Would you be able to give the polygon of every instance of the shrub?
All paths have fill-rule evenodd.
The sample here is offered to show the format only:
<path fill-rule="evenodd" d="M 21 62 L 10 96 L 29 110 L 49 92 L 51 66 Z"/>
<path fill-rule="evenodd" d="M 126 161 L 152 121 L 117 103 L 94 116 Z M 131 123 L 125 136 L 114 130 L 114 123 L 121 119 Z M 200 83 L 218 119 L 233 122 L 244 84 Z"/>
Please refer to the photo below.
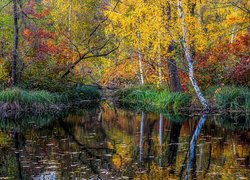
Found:
<path fill-rule="evenodd" d="M 101 94 L 97 87 L 93 86 L 81 86 L 77 87 L 71 87 L 68 91 L 67 90 L 65 94 L 69 97 L 70 100 L 96 100 L 101 99 Z"/>
<path fill-rule="evenodd" d="M 140 106 L 144 106 L 146 110 L 147 109 L 155 109 L 153 110 L 160 109 L 164 109 L 173 110 L 177 112 L 184 106 L 188 106 L 191 100 L 191 96 L 183 93 L 179 92 L 174 93 L 169 91 L 168 88 L 164 89 L 165 88 L 158 88 L 151 86 L 140 86 L 136 87 L 128 88 L 118 91 L 118 96 L 123 102 L 127 103 L 136 104 Z"/>
<path fill-rule="evenodd" d="M 242 109 L 249 109 L 250 107 L 250 92 L 248 88 L 240 87 L 229 86 L 225 86 L 223 87 L 217 88 L 214 93 L 215 100 L 217 105 L 221 108 L 228 109 L 235 109 L 233 110 Z"/>

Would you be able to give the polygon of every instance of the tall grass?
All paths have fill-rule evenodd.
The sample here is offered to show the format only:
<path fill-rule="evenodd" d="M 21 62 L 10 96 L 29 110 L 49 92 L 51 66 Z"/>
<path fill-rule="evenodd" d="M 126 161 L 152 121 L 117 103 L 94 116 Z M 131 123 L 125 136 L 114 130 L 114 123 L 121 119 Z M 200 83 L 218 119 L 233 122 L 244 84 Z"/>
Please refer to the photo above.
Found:
<path fill-rule="evenodd" d="M 167 89 L 162 88 L 158 89 L 151 86 L 137 86 L 139 87 L 135 87 L 121 90 L 121 91 L 117 94 L 122 101 L 126 103 L 137 104 L 141 106 L 145 106 L 145 108 L 149 107 L 152 109 L 162 109 L 173 110 L 177 113 L 180 109 L 189 105 L 191 101 L 191 97 L 190 95 L 179 92 L 175 92 L 175 93 L 171 92 L 166 88 Z"/>
<path fill-rule="evenodd" d="M 139 86 L 120 90 L 117 95 L 121 101 L 127 104 L 133 104 L 133 106 L 137 105 L 146 109 L 151 109 L 172 110 L 176 112 L 183 108 L 187 107 L 191 104 L 192 96 L 185 93 L 177 92 L 171 92 L 166 88 L 161 88 L 159 89 L 155 87 L 151 86 Z M 243 110 L 250 111 L 250 93 L 249 89 L 245 87 L 225 86 L 221 87 L 217 86 L 212 86 L 206 90 L 206 97 L 213 106 L 220 109 L 231 110 Z"/>
<path fill-rule="evenodd" d="M 226 109 L 236 110 L 243 109 L 250 109 L 250 92 L 248 88 L 243 87 L 225 86 L 224 87 L 220 87 L 215 90 L 214 93 L 214 97 L 216 104 L 219 108 Z"/>
<path fill-rule="evenodd" d="M 56 93 L 51 93 L 43 90 L 39 91 L 28 91 L 22 90 L 18 88 L 12 88 L 10 89 L 6 89 L 2 91 L 0 91 L 0 102 L 6 102 L 10 103 L 17 102 L 21 104 L 28 105 L 35 103 L 46 104 L 55 104 L 65 102 L 67 101 L 67 96 L 63 95 L 60 95 Z"/>
<path fill-rule="evenodd" d="M 37 104 L 41 104 L 48 105 L 55 104 L 66 103 L 74 101 L 91 100 L 97 100 L 101 98 L 101 94 L 100 93 L 96 87 L 88 86 L 82 86 L 78 87 L 72 87 L 70 88 L 66 91 L 62 93 L 53 93 L 43 90 L 36 90 L 38 91 L 31 90 L 29 91 L 23 90 L 19 88 L 11 88 L 0 91 L 0 102 L 5 103 L 14 103 L 14 102 L 18 103 L 22 105 L 30 105 L 35 103 Z"/>
<path fill-rule="evenodd" d="M 101 94 L 97 87 L 93 86 L 81 86 L 77 87 L 73 87 L 69 88 L 69 90 L 64 93 L 69 97 L 69 99 L 74 100 L 96 100 L 101 99 Z"/>

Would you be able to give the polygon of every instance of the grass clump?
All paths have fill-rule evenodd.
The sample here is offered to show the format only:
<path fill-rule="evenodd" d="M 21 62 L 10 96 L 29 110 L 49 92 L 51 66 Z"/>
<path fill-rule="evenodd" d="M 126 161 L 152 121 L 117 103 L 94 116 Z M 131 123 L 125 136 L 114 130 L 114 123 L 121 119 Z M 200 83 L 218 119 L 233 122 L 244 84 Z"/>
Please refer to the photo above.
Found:
<path fill-rule="evenodd" d="M 11 88 L 0 91 L 0 102 L 11 103 L 16 102 L 23 105 L 30 105 L 34 104 L 34 103 L 47 105 L 54 104 L 66 103 L 74 101 L 91 100 L 97 100 L 101 98 L 101 95 L 97 88 L 92 86 L 82 86 L 78 87 L 72 87 L 68 90 L 63 93 L 52 93 L 48 91 L 42 90 L 31 90 L 29 91 L 23 90 L 19 88 Z"/>
<path fill-rule="evenodd" d="M 151 86 L 137 86 L 139 87 L 134 87 L 126 89 L 121 90 L 118 94 L 120 100 L 126 103 L 137 104 L 141 106 L 143 106 L 147 109 L 157 110 L 158 109 L 173 110 L 177 112 L 182 108 L 189 105 L 191 101 L 191 96 L 187 94 L 179 92 L 171 92 L 166 88 L 167 89 L 162 88 L 158 88 Z"/>
<path fill-rule="evenodd" d="M 214 93 L 214 97 L 216 104 L 219 108 L 236 110 L 243 109 L 250 109 L 250 92 L 248 88 L 243 87 L 225 86 L 224 87 L 220 87 L 215 90 Z"/>
<path fill-rule="evenodd" d="M 97 87 L 93 86 L 89 86 L 85 85 L 87 86 L 82 86 L 74 87 L 70 88 L 65 94 L 69 97 L 70 100 L 76 100 L 74 101 L 81 100 L 97 100 L 101 99 L 101 94 Z"/>
<path fill-rule="evenodd" d="M 47 104 L 54 104 L 61 103 L 67 100 L 67 97 L 63 96 L 65 95 L 60 95 L 56 93 L 51 93 L 47 91 L 42 90 L 40 91 L 28 91 L 22 90 L 18 88 L 10 88 L 12 89 L 7 89 L 0 91 L 0 102 L 5 102 L 10 103 L 17 102 L 21 104 L 27 105 L 31 105 L 32 103 Z"/>

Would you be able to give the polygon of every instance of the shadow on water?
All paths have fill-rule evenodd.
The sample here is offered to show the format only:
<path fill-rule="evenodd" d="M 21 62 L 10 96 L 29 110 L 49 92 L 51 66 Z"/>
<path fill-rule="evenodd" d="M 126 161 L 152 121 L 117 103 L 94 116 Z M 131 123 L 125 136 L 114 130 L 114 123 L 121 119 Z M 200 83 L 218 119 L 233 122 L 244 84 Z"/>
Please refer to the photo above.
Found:
<path fill-rule="evenodd" d="M 246 179 L 249 174 L 249 148 L 250 137 L 249 130 L 249 116 L 238 115 L 234 114 L 216 116 L 205 114 L 201 117 L 197 116 L 191 117 L 185 115 L 162 112 L 153 113 L 140 109 L 131 110 L 119 108 L 105 103 L 101 107 L 89 109 L 82 109 L 74 112 L 66 113 L 60 115 L 50 114 L 41 117 L 29 116 L 16 120 L 0 120 L 0 178 L 19 179 L 114 179 L 120 178 L 125 179 L 225 179 L 231 178 L 236 179 Z"/>

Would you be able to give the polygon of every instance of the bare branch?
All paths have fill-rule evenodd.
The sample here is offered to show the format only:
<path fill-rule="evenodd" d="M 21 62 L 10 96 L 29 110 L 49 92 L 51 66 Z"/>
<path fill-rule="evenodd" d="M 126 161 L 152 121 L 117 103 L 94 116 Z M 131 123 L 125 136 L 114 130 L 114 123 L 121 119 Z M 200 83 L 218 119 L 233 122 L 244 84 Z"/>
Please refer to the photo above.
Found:
<path fill-rule="evenodd" d="M 86 59 L 94 57 L 103 57 L 108 55 L 115 51 L 119 48 L 120 44 L 118 46 L 111 50 L 110 51 L 99 54 L 95 54 L 87 56 L 87 55 L 91 53 L 91 51 L 88 51 L 78 58 L 69 68 L 62 76 L 61 78 L 63 78 L 67 76 L 71 71 L 73 69 L 74 69 L 77 64 L 83 60 Z"/>

